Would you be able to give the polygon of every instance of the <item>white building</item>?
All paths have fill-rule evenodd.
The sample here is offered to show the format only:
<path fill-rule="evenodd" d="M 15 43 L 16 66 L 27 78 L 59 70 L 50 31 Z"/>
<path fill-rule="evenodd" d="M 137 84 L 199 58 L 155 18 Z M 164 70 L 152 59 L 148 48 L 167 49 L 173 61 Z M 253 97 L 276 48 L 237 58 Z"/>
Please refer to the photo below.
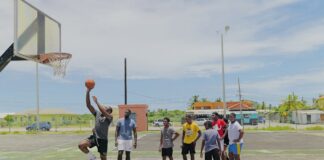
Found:
<path fill-rule="evenodd" d="M 297 117 L 296 115 L 296 111 L 293 111 L 292 114 L 292 119 L 291 119 L 293 123 L 302 124 L 309 124 L 320 123 L 324 122 L 324 112 L 319 110 L 298 110 L 297 113 Z"/>

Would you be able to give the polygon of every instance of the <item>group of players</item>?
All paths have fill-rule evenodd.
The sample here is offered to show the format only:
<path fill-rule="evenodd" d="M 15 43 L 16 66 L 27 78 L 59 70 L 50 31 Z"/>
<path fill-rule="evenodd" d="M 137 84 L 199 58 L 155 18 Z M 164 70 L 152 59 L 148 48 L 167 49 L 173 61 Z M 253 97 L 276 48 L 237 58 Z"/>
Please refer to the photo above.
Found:
<path fill-rule="evenodd" d="M 206 130 L 204 131 L 203 136 L 199 127 L 192 119 L 192 115 L 186 115 L 186 122 L 183 126 L 182 131 L 182 149 L 181 153 L 183 158 L 183 160 L 187 160 L 187 154 L 190 153 L 190 159 L 193 160 L 195 159 L 195 153 L 196 143 L 202 135 L 202 141 L 200 153 L 201 158 L 205 157 L 205 160 L 240 160 L 240 154 L 243 144 L 243 133 L 242 127 L 235 119 L 236 115 L 232 112 L 229 117 L 230 123 L 215 111 L 212 115 L 212 121 L 206 121 L 204 124 Z M 173 141 L 180 135 L 174 129 L 170 128 L 169 124 L 170 120 L 166 117 L 164 120 L 164 127 L 161 131 L 160 148 L 162 152 L 162 156 L 163 160 L 166 160 L 167 156 L 171 160 L 173 160 L 172 151 L 173 153 Z M 228 146 L 228 155 L 226 151 Z M 203 155 L 203 150 L 205 151 Z"/>
<path fill-rule="evenodd" d="M 187 155 L 189 152 L 191 160 L 195 160 L 195 153 L 196 143 L 202 135 L 202 143 L 200 153 L 201 158 L 205 157 L 205 160 L 240 160 L 240 154 L 243 143 L 243 132 L 242 127 L 235 119 L 235 114 L 231 113 L 229 117 L 230 122 L 216 112 L 212 113 L 212 121 L 206 121 L 204 124 L 206 130 L 204 131 L 203 135 L 198 125 L 193 120 L 191 115 L 186 115 L 186 122 L 184 125 L 183 123 L 181 145 L 182 150 L 181 152 L 183 160 L 187 160 Z M 106 160 L 108 147 L 108 130 L 110 125 L 113 120 L 112 114 L 112 108 L 101 105 L 95 96 L 93 96 L 93 100 L 96 104 L 99 110 L 96 110 L 92 105 L 90 101 L 90 93 L 91 89 L 88 88 L 86 94 L 86 102 L 88 110 L 95 116 L 95 127 L 93 130 L 93 135 L 84 140 L 79 143 L 79 149 L 86 154 L 89 160 L 94 160 L 97 158 L 87 149 L 96 146 L 100 155 L 100 160 Z M 115 137 L 115 145 L 118 150 L 118 160 L 122 160 L 123 153 L 125 152 L 126 156 L 126 160 L 130 160 L 130 154 L 133 147 L 137 148 L 137 139 L 136 124 L 134 120 L 130 118 L 131 111 L 129 109 L 125 111 L 124 118 L 119 119 L 116 126 Z M 162 159 L 166 160 L 167 156 L 171 160 L 173 160 L 173 149 L 174 145 L 173 143 L 179 135 L 170 125 L 170 118 L 165 117 L 163 121 L 164 126 L 161 130 L 159 149 L 162 155 Z M 228 147 L 228 155 L 226 151 Z"/>

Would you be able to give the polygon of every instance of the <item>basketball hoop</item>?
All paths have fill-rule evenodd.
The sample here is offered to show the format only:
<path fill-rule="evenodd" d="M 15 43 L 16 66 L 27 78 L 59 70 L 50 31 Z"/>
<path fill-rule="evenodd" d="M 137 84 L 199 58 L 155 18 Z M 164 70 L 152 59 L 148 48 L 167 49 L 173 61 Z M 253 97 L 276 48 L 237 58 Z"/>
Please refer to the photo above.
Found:
<path fill-rule="evenodd" d="M 69 62 L 72 57 L 72 55 L 68 53 L 54 52 L 50 53 L 46 53 L 37 55 L 39 56 L 38 58 L 40 63 L 48 65 L 52 67 L 54 73 L 53 73 L 55 77 L 62 78 L 65 76 L 66 72 L 66 68 Z"/>

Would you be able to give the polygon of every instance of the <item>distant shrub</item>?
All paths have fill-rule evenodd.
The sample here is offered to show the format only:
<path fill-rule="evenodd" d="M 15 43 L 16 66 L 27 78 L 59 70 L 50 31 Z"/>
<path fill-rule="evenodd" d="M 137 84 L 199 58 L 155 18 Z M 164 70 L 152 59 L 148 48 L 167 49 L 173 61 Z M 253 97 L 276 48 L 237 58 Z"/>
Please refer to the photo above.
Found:
<path fill-rule="evenodd" d="M 306 127 L 305 130 L 324 130 L 324 127 L 320 126 L 314 126 L 310 127 Z"/>

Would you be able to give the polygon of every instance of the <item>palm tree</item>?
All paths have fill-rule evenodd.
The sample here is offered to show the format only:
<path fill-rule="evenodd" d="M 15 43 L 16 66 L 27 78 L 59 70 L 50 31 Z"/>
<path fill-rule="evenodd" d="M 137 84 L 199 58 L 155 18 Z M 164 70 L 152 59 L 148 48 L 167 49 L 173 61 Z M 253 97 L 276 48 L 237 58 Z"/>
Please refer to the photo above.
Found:
<path fill-rule="evenodd" d="M 281 116 L 282 117 L 283 117 L 285 122 L 287 122 L 288 114 L 288 112 L 300 110 L 299 109 L 305 108 L 306 104 L 302 101 L 298 99 L 298 96 L 293 94 L 289 94 L 286 99 L 285 99 L 281 105 L 279 105 L 279 112 Z"/>
<path fill-rule="evenodd" d="M 189 106 L 190 104 L 189 109 L 194 109 L 194 103 L 199 102 L 199 95 L 196 95 L 192 96 L 192 97 L 189 101 Z"/>

